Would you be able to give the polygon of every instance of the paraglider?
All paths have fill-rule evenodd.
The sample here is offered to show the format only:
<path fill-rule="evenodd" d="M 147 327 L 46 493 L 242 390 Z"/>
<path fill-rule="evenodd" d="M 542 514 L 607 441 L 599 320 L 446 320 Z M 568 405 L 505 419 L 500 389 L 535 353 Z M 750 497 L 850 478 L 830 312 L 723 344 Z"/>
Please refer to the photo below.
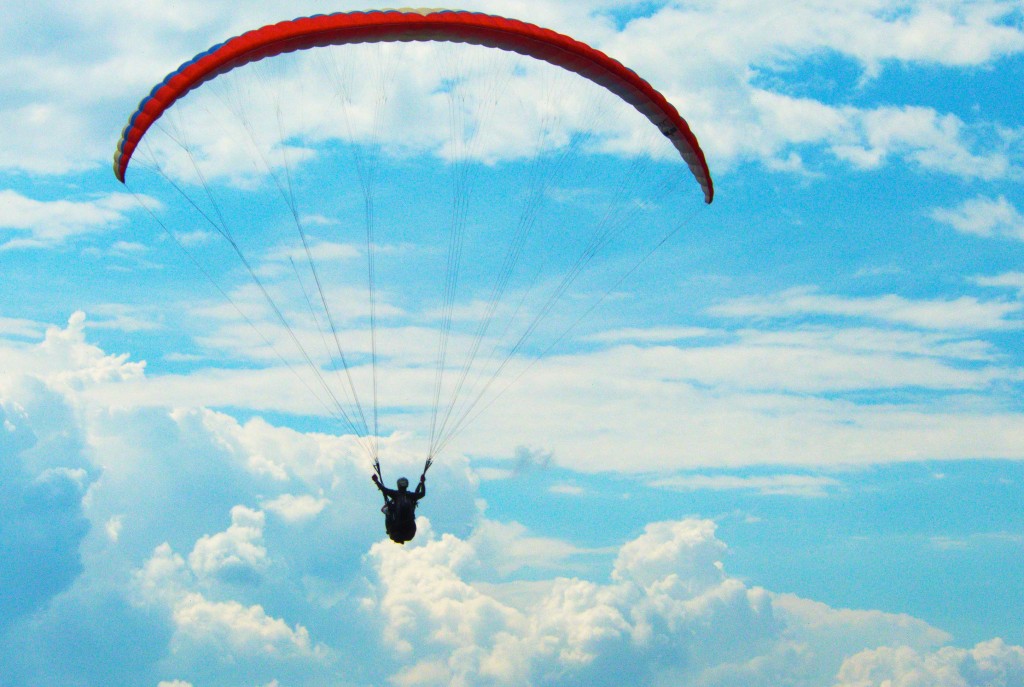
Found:
<path fill-rule="evenodd" d="M 400 544 L 415 536 L 415 505 L 425 494 L 425 474 L 434 458 L 498 396 L 559 343 L 686 222 L 671 216 L 619 270 L 591 290 L 589 303 L 563 315 L 558 307 L 581 296 L 570 291 L 613 240 L 641 245 L 629 222 L 657 213 L 659 205 L 636 190 L 644 182 L 664 195 L 680 184 L 680 158 L 710 204 L 715 193 L 705 156 L 689 125 L 660 91 L 617 60 L 571 37 L 518 20 L 467 11 L 406 9 L 317 15 L 281 22 L 241 34 L 196 55 L 157 84 L 129 118 L 114 155 L 114 175 L 125 184 L 131 162 L 167 181 L 189 217 L 171 224 L 147 209 L 321 407 L 356 437 L 374 467 L 373 481 L 385 496 L 386 530 Z M 215 230 L 246 271 L 273 327 L 261 325 L 214 276 L 223 261 L 201 262 L 176 229 L 195 224 Z M 421 423 L 427 461 L 416 490 L 386 488 L 381 481 L 379 439 L 387 430 L 383 409 L 391 410 L 390 430 L 415 418 Z M 588 189 L 571 187 L 597 172 L 578 161 L 591 155 L 604 165 L 608 156 L 628 153 L 634 162 L 620 166 L 613 194 L 574 212 L 570 223 L 541 208 L 587 196 Z M 411 164 L 389 179 L 380 160 L 426 153 L 450 168 L 451 189 L 421 195 L 421 206 L 407 207 L 418 181 Z M 427 44 L 512 56 L 505 72 L 481 87 L 476 79 L 490 62 L 476 57 L 428 60 L 404 50 Z M 323 81 L 308 92 L 333 99 L 328 107 L 307 106 L 296 93 L 312 66 L 287 61 L 322 51 Z M 505 213 L 490 207 L 477 222 L 468 218 L 474 184 L 519 205 Z M 353 216 L 345 191 L 362 191 L 363 241 L 343 244 L 340 238 Z M 359 253 L 365 257 L 365 298 L 353 298 L 355 269 L 329 271 L 341 257 Z M 589 94 L 574 100 L 557 77 L 571 78 L 612 101 L 589 108 Z M 376 69 L 359 57 L 349 69 L 331 51 L 379 47 Z M 509 85 L 524 82 L 541 66 L 556 74 L 537 78 L 552 91 L 545 99 Z M 177 119 L 174 105 L 213 90 L 208 102 Z M 437 343 L 431 369 L 422 352 L 426 322 L 433 325 Z M 625 116 L 638 116 L 638 131 L 606 145 Z M 297 236 L 286 250 L 272 236 L 273 227 L 292 225 Z M 441 272 L 439 295 L 407 280 Z M 474 262 L 473 283 L 462 255 L 471 243 L 488 262 Z M 252 254 L 288 256 L 272 269 L 259 266 Z M 434 142 L 426 125 L 448 123 L 449 136 Z M 413 104 L 393 96 L 417 87 L 424 102 Z M 437 100 L 445 122 L 434 122 L 422 113 Z M 422 247 L 420 264 L 399 263 L 397 257 Z M 320 170 L 346 151 L 336 143 L 346 143 L 350 164 Z M 282 272 L 294 274 L 291 285 L 267 283 Z M 491 112 L 501 121 L 492 134 L 482 124 Z M 229 178 L 220 200 L 211 177 Z M 265 209 L 277 195 L 284 205 L 274 216 Z M 279 74 L 263 70 L 281 59 L 288 66 Z M 447 241 L 434 231 L 447 214 Z M 252 158 L 247 166 L 233 162 L 245 148 Z M 235 84 L 229 79 L 248 72 L 253 81 Z M 447 211 L 432 207 L 451 192 Z M 523 170 L 507 170 L 497 163 L 520 164 Z M 556 312 L 565 319 L 545 330 Z M 379 285 L 386 275 L 394 280 L 388 290 Z M 648 149 L 666 142 L 668 154 Z M 254 175 L 270 180 L 264 191 Z M 663 165 L 661 178 L 647 170 Z M 390 390 L 399 400 L 381 401 Z M 385 380 L 387 366 L 398 381 Z M 449 65 L 469 73 L 448 73 Z M 433 77 L 420 72 L 436 66 Z"/>

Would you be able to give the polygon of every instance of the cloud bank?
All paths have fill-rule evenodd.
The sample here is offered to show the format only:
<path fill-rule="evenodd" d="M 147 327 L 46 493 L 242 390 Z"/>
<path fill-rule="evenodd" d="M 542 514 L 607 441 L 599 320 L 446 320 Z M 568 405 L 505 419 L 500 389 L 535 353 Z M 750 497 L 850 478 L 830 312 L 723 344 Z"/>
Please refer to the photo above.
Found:
<path fill-rule="evenodd" d="M 5 588 L 26 590 L 0 605 L 0 679 L 9 684 L 251 684 L 392 683 L 400 685 L 606 684 L 735 686 L 757 684 L 823 685 L 910 684 L 928 674 L 929 684 L 1021 685 L 1024 649 L 997 637 L 970 647 L 956 647 L 947 633 L 907 615 L 838 608 L 756 586 L 728 573 L 728 544 L 717 537 L 714 521 L 690 519 L 646 523 L 640 535 L 616 545 L 603 572 L 586 579 L 565 571 L 584 550 L 567 540 L 535 535 L 518 523 L 488 520 L 474 501 L 474 479 L 457 460 L 433 473 L 431 519 L 421 518 L 418 539 L 404 548 L 382 539 L 379 512 L 359 453 L 347 438 L 285 429 L 255 419 L 244 424 L 216 411 L 103 405 L 88 393 L 90 386 L 139 379 L 142 367 L 85 342 L 80 316 L 65 329 L 52 328 L 42 344 L 3 344 L 3 356 L 22 362 L 18 376 L 6 375 L 0 388 L 3 513 L 0 530 L 6 556 L 0 570 Z M 826 490 L 829 482 L 784 479 L 739 486 L 767 490 Z M 90 652 L 87 637 L 111 648 Z"/>

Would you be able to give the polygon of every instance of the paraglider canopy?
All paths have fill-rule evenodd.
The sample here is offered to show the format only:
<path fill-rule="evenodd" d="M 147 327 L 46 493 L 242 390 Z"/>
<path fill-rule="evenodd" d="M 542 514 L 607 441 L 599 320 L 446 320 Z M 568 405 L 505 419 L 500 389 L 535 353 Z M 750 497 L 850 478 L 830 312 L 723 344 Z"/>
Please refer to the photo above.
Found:
<path fill-rule="evenodd" d="M 675 146 L 702 188 L 707 204 L 712 202 L 714 190 L 705 156 L 689 126 L 664 96 L 634 72 L 602 52 L 562 34 L 517 20 L 466 11 L 423 9 L 404 9 L 311 16 L 278 23 L 245 33 L 213 47 L 183 64 L 157 85 L 130 118 L 118 145 L 114 160 L 114 175 L 124 183 L 127 166 L 140 140 L 155 120 L 178 99 L 201 84 L 242 65 L 288 52 L 322 46 L 384 41 L 440 41 L 476 44 L 524 54 L 576 73 L 607 88 L 646 116 Z"/>

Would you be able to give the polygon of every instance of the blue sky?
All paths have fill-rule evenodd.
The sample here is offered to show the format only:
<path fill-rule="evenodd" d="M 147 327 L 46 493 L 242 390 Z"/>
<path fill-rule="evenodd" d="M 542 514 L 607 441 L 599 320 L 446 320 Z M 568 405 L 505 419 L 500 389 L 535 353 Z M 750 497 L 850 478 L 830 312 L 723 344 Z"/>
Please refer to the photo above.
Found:
<path fill-rule="evenodd" d="M 142 96 L 179 63 L 235 33 L 308 13 L 370 8 L 362 3 L 85 2 L 0 5 L 0 624 L 0 685 L 431 685 L 435 684 L 1024 685 L 1024 523 L 1019 505 L 1024 481 L 1024 200 L 1020 80 L 1024 67 L 1022 9 L 1012 2 L 792 2 L 783 10 L 758 2 L 480 1 L 463 5 L 564 31 L 614 56 L 660 89 L 688 120 L 706 152 L 718 192 L 712 205 L 650 124 L 590 84 L 503 54 L 433 45 L 296 55 L 217 78 L 172 108 L 118 184 L 108 164 L 122 126 Z M 369 464 L 378 451 L 387 480 L 421 469 L 437 398 L 451 397 L 466 359 L 473 360 L 452 415 L 467 417 L 436 457 L 414 542 L 402 548 L 386 540 Z M 370 336 L 365 207 L 373 201 L 375 342 Z M 557 286 L 603 227 L 610 239 L 563 289 Z M 463 247 L 452 298 L 444 298 L 452 226 Z M 490 299 L 519 227 L 528 228 L 506 285 Z M 440 394 L 434 390 L 446 303 L 452 324 Z M 290 190 L 311 251 L 305 255 L 280 184 Z M 348 386 L 335 349 L 343 348 L 360 404 L 344 400 Z M 236 234 L 251 274 L 212 224 Z M 377 345 L 377 433 L 374 426 L 372 345 Z M 321 291 L 339 335 L 336 346 L 320 301 Z M 494 320 L 476 336 L 489 304 Z"/>

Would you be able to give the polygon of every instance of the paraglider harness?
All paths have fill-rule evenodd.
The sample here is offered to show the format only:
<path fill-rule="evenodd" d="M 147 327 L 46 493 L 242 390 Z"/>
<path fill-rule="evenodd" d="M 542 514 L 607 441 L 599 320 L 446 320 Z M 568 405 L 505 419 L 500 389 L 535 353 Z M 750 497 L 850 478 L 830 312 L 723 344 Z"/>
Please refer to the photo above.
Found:
<path fill-rule="evenodd" d="M 408 491 L 408 480 L 403 477 L 398 480 L 399 490 L 390 489 L 384 486 L 378 459 L 374 461 L 374 472 L 372 479 L 384 497 L 384 504 L 381 509 L 385 516 L 385 524 L 387 533 L 392 540 L 402 545 L 414 537 L 416 532 L 415 511 L 419 499 L 425 497 L 425 475 L 432 463 L 432 458 L 428 458 L 426 462 L 415 491 Z"/>

